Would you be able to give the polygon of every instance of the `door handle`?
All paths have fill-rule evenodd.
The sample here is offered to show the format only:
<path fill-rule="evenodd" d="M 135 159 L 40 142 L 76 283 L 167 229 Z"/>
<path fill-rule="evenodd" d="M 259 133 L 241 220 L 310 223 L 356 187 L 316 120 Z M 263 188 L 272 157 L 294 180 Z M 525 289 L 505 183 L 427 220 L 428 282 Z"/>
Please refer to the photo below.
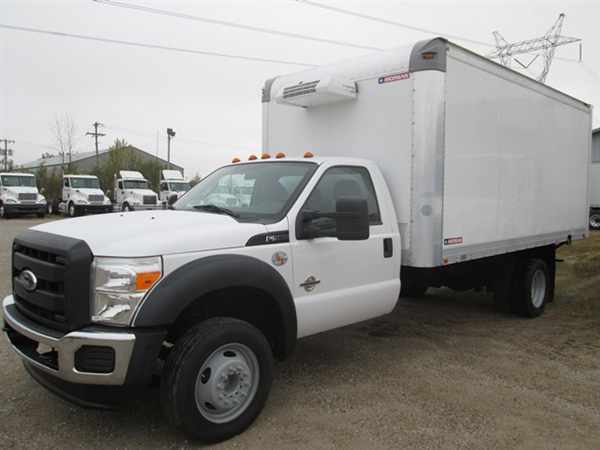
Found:
<path fill-rule="evenodd" d="M 309 276 L 304 282 L 299 285 L 302 287 L 308 292 L 312 291 L 315 287 L 317 285 L 321 282 L 313 276 Z"/>
<path fill-rule="evenodd" d="M 392 238 L 384 238 L 383 241 L 383 248 L 384 258 L 389 258 L 393 256 L 393 242 Z"/>

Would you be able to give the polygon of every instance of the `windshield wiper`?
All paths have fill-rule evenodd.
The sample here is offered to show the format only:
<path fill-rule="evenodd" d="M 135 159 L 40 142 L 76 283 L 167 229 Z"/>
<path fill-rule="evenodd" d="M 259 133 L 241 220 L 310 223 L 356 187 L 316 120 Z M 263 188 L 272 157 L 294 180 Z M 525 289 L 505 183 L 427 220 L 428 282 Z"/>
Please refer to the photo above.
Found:
<path fill-rule="evenodd" d="M 225 214 L 235 218 L 240 218 L 239 214 L 236 213 L 229 209 L 217 206 L 218 205 L 210 204 L 207 204 L 203 205 L 196 205 L 192 206 L 194 209 L 221 214 Z"/>

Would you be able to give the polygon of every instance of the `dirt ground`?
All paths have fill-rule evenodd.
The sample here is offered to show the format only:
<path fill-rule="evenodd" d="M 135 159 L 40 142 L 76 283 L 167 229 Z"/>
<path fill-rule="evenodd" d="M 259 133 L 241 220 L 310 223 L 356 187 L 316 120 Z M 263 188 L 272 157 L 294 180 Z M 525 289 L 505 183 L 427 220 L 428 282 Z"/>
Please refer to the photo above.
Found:
<path fill-rule="evenodd" d="M 556 299 L 543 316 L 532 321 L 495 312 L 490 295 L 433 290 L 422 300 L 402 301 L 389 316 L 301 340 L 293 357 L 277 365 L 272 393 L 263 413 L 247 432 L 218 446 L 222 448 L 406 448 L 425 449 L 480 448 L 600 449 L 600 232 L 589 239 L 561 249 Z M 199 446 L 166 425 L 162 418 L 156 393 L 115 412 L 87 410 L 65 403 L 31 381 L 5 339 L 0 339 L 0 448 L 187 448 Z M 39 222 L 30 218 L 0 222 L 0 295 L 9 294 L 10 245 L 16 233 Z"/>

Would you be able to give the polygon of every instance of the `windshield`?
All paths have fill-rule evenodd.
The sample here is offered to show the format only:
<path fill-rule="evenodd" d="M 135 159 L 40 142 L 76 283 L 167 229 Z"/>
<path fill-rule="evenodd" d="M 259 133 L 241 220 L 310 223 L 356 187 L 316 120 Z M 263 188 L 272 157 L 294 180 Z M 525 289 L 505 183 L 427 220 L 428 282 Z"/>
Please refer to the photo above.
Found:
<path fill-rule="evenodd" d="M 100 187 L 98 179 L 94 178 L 70 178 L 72 188 L 80 188 L 99 189 Z"/>
<path fill-rule="evenodd" d="M 217 211 L 217 208 L 202 208 L 207 205 L 211 205 L 229 210 L 240 220 L 254 221 L 262 223 L 272 223 L 281 219 L 293 202 L 301 189 L 316 168 L 316 164 L 305 162 L 267 162 L 259 163 L 241 164 L 223 167 L 206 177 L 187 194 L 174 204 L 175 209 L 207 211 Z"/>
<path fill-rule="evenodd" d="M 36 187 L 36 181 L 35 177 L 31 176 L 4 175 L 0 178 L 2 178 L 2 185 L 5 187 Z"/>
<path fill-rule="evenodd" d="M 124 188 L 127 189 L 148 189 L 148 182 L 145 180 L 124 180 Z"/>
<path fill-rule="evenodd" d="M 190 187 L 189 183 L 185 182 L 169 182 L 169 190 L 173 192 L 187 192 L 190 188 Z"/>

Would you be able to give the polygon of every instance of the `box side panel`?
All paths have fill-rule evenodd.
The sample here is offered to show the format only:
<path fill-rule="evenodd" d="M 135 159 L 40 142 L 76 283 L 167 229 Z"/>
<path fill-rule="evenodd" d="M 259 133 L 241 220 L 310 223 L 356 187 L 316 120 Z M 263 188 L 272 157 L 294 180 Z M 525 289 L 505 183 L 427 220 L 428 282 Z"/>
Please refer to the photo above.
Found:
<path fill-rule="evenodd" d="M 592 163 L 590 171 L 591 175 L 590 190 L 590 202 L 591 206 L 595 207 L 600 208 L 600 162 Z"/>
<path fill-rule="evenodd" d="M 435 267 L 442 264 L 442 240 L 444 160 L 445 81 L 445 72 L 434 70 L 426 70 L 411 74 L 414 78 L 413 135 L 411 205 L 410 248 L 403 257 L 403 264 L 412 267 Z"/>
<path fill-rule="evenodd" d="M 590 124 L 590 108 L 542 86 L 451 47 L 448 58 L 445 139 L 445 167 L 443 219 L 444 258 L 450 263 L 566 240 L 569 235 L 574 239 L 585 237 L 588 197 L 588 178 L 591 147 Z"/>
<path fill-rule="evenodd" d="M 410 175 L 412 100 L 412 78 L 400 79 L 396 81 L 380 83 L 378 77 L 358 81 L 358 94 L 356 99 L 348 101 L 308 108 L 303 108 L 276 103 L 272 100 L 263 104 L 263 149 L 272 153 L 280 150 L 290 156 L 298 156 L 309 150 L 319 157 L 359 157 L 375 161 L 382 172 L 391 194 L 403 239 L 402 248 L 408 245 L 408 226 L 410 219 Z"/>

